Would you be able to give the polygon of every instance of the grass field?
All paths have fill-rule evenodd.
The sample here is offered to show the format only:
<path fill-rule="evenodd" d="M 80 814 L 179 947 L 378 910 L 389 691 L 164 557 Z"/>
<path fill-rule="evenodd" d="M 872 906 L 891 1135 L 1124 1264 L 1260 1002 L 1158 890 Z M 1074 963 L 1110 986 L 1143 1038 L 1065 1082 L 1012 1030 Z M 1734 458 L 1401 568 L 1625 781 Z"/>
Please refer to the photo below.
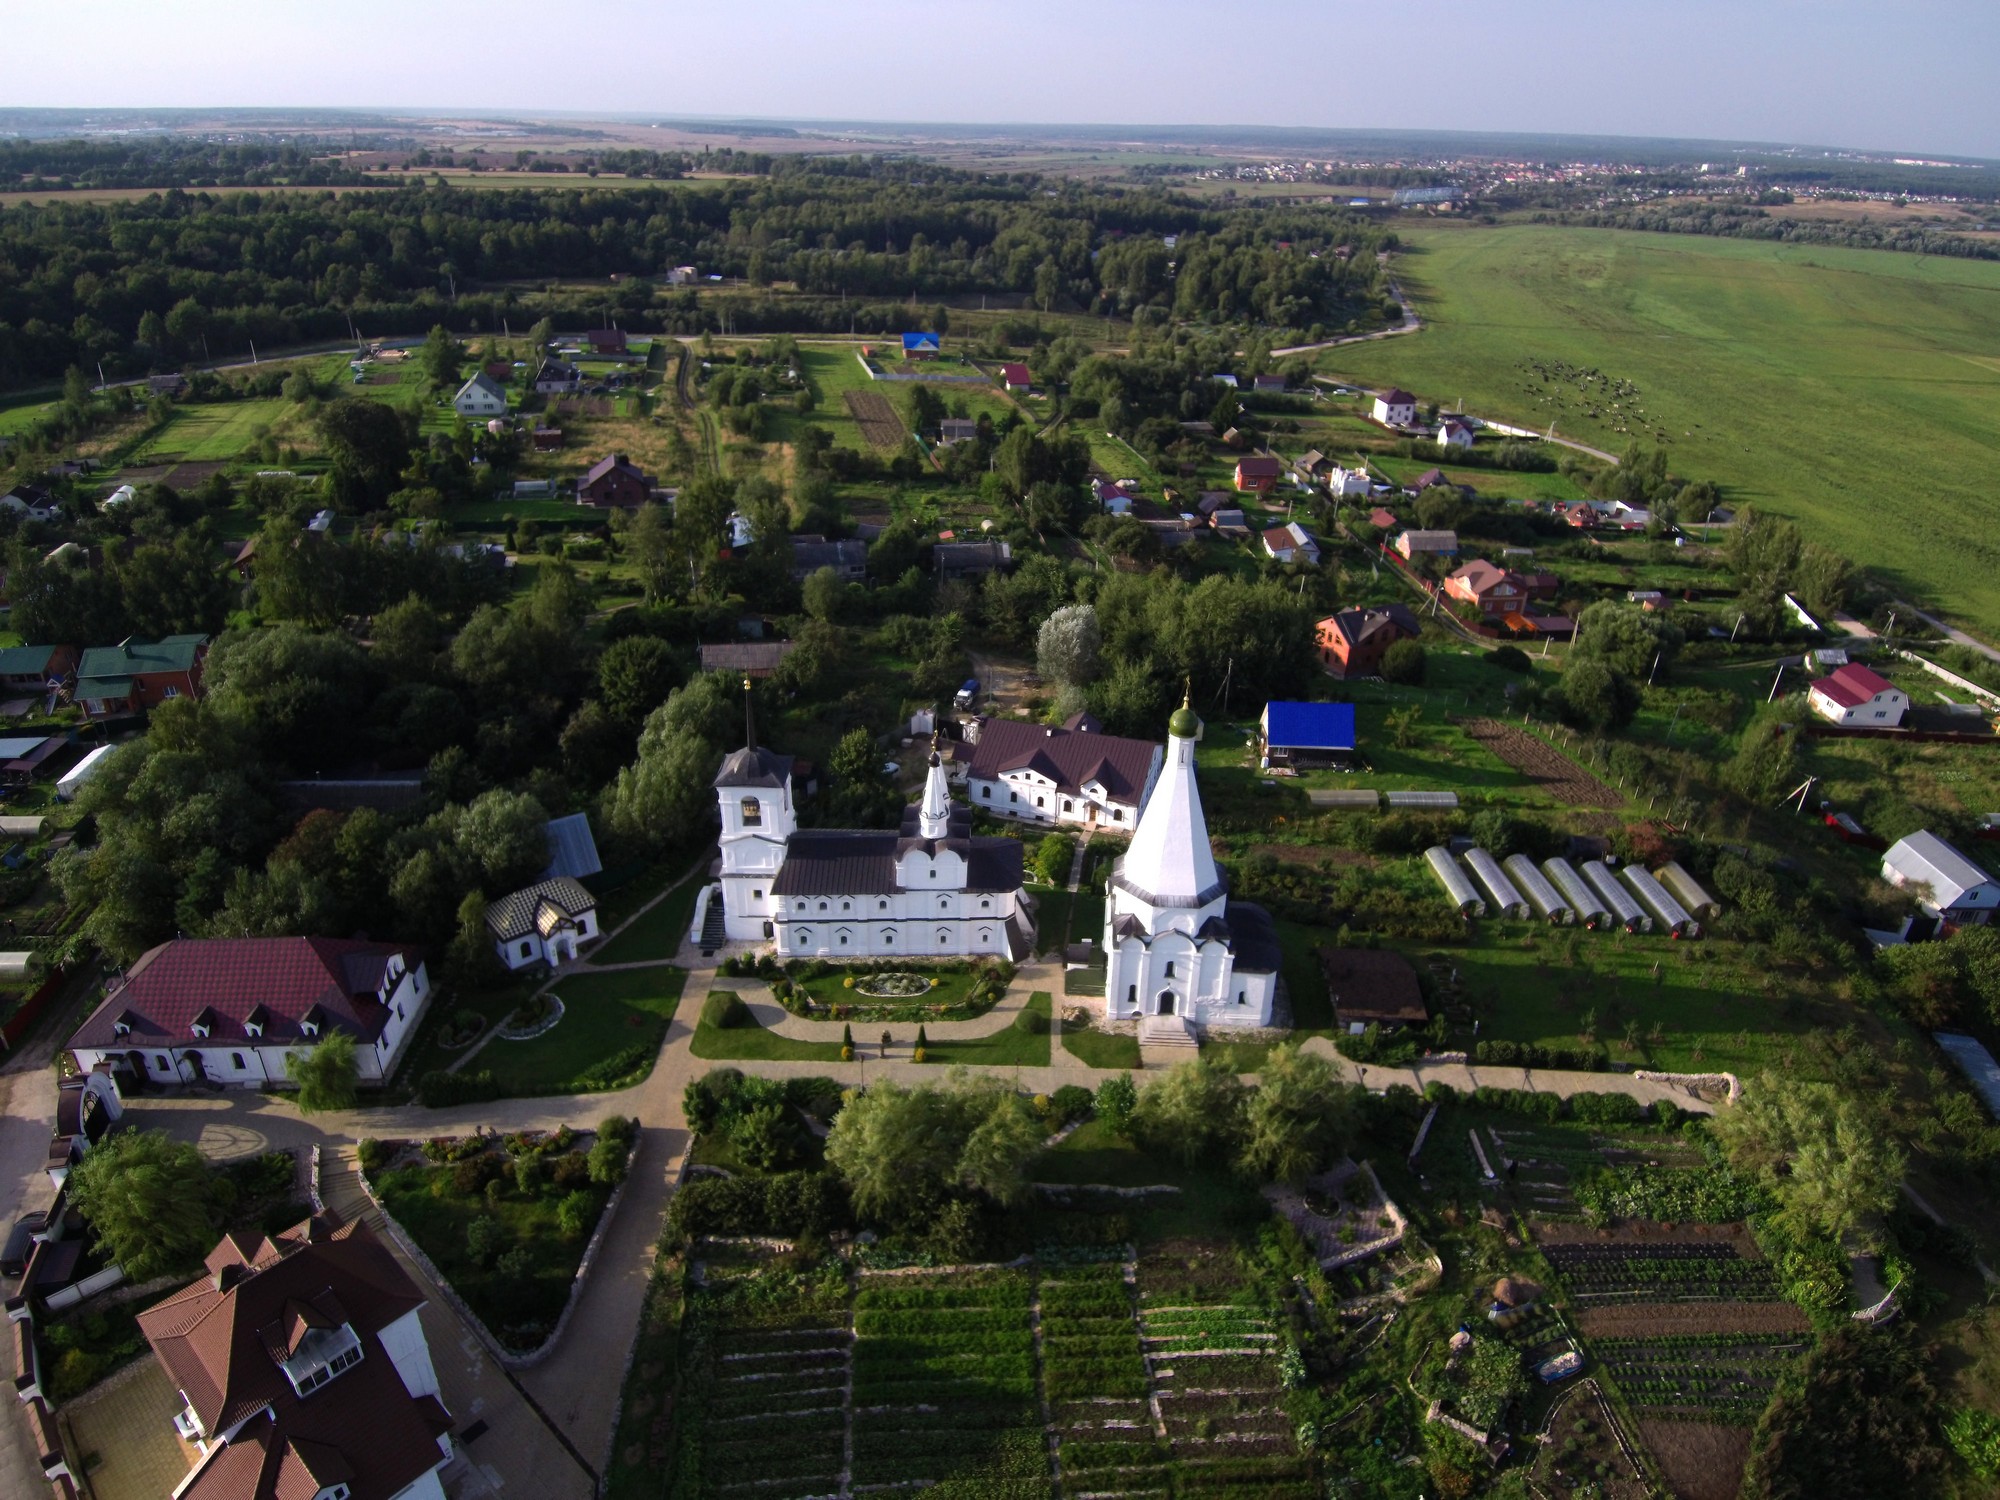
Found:
<path fill-rule="evenodd" d="M 1588 420 L 1573 399 L 1558 412 L 1522 363 L 1564 361 L 1636 383 L 1645 412 L 1667 430 L 1675 470 L 1724 484 L 1728 499 L 1787 514 L 1885 579 L 2000 637 L 2000 543 L 1987 523 L 1980 484 L 1997 447 L 1991 412 L 2000 396 L 2000 263 L 1743 241 L 1536 226 L 1492 229 L 1411 228 L 1397 274 L 1428 324 L 1420 336 L 1332 350 L 1320 361 L 1327 372 L 1376 384 L 1400 382 L 1427 400 L 1463 401 L 1479 414 L 1542 427 L 1554 416 L 1559 434 L 1617 452 L 1627 444 L 1611 418 Z M 1896 525 L 1879 524 L 1885 502 L 1894 500 Z"/>
<path fill-rule="evenodd" d="M 148 463 L 171 457 L 190 462 L 236 460 L 256 445 L 258 428 L 275 431 L 281 421 L 299 410 L 297 404 L 279 397 L 188 406 L 176 412 L 163 429 L 130 456 L 133 463 Z"/>
<path fill-rule="evenodd" d="M 475 1071 L 490 1071 L 509 1092 L 523 1095 L 593 1091 L 616 1081 L 621 1086 L 637 1081 L 647 1071 L 677 1007 L 686 974 L 677 968 L 664 967 L 564 978 L 555 988 L 566 1009 L 562 1020 L 550 1031 L 532 1040 L 513 1042 L 496 1037 L 476 1056 Z"/>
<path fill-rule="evenodd" d="M 696 899 L 705 881 L 705 873 L 698 872 L 677 887 L 630 926 L 613 938 L 593 955 L 593 962 L 609 964 L 673 959 L 689 929 Z"/>

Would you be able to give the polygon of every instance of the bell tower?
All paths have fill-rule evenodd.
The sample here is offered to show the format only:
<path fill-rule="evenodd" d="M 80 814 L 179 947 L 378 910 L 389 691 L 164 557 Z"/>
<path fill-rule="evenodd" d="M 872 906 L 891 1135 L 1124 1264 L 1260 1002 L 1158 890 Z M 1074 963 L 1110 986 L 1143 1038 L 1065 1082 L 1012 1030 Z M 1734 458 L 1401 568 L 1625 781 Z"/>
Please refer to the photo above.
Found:
<path fill-rule="evenodd" d="M 751 681 L 745 677 L 746 746 L 727 755 L 713 785 L 717 793 L 721 825 L 719 838 L 720 870 L 727 935 L 732 940 L 761 940 L 773 910 L 771 887 L 798 822 L 792 786 L 793 760 L 757 746 Z"/>

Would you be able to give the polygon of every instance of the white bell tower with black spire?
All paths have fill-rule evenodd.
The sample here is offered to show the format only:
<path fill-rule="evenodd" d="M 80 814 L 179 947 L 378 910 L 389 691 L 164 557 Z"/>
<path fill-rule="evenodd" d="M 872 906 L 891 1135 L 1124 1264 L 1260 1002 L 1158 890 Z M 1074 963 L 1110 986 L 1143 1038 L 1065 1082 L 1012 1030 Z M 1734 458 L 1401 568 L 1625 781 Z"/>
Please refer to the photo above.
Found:
<path fill-rule="evenodd" d="M 757 746 L 751 680 L 745 678 L 746 746 L 727 755 L 715 780 L 721 820 L 719 871 L 727 936 L 731 941 L 756 941 L 768 937 L 776 903 L 772 886 L 798 822 L 792 784 L 793 757 L 779 755 Z"/>

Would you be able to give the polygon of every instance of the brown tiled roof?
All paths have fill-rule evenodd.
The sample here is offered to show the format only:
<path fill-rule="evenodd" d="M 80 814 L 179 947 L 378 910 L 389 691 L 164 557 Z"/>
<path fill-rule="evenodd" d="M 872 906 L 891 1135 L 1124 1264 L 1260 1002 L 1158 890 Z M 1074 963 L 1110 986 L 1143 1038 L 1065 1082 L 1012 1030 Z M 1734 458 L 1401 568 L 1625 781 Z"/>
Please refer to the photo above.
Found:
<path fill-rule="evenodd" d="M 411 968 L 419 960 L 414 950 L 398 945 L 348 940 L 297 937 L 258 939 L 175 939 L 144 953 L 71 1039 L 71 1047 L 107 1048 L 186 1044 L 201 1040 L 192 1029 L 198 1018 L 207 1021 L 211 1043 L 296 1040 L 306 1036 L 301 1023 L 311 1015 L 323 1031 L 343 1028 L 368 1043 L 378 1038 L 389 1012 L 375 996 L 390 958 L 400 955 Z M 262 1038 L 251 1038 L 244 1023 L 254 1015 L 262 1024 Z M 115 1029 L 121 1019 L 130 1026 L 123 1037 Z"/>
<path fill-rule="evenodd" d="M 1319 955 L 1337 1018 L 1343 1025 L 1354 1022 L 1396 1025 L 1423 1025 L 1428 1019 L 1415 971 L 1401 954 L 1379 950 L 1320 948 Z"/>
<path fill-rule="evenodd" d="M 1159 746 L 1150 741 L 1059 729 L 1016 720 L 989 718 L 982 724 L 968 774 L 984 780 L 999 780 L 1007 770 L 1034 768 L 1054 782 L 1060 792 L 1076 795 L 1089 782 L 1099 780 L 1113 799 L 1135 804 L 1143 792 Z"/>
<path fill-rule="evenodd" d="M 219 1435 L 247 1421 L 233 1441 L 215 1448 L 178 1493 L 187 1500 L 306 1500 L 333 1483 L 347 1483 L 355 1500 L 387 1500 L 443 1460 L 437 1441 L 441 1407 L 434 1397 L 412 1398 L 379 1338 L 382 1330 L 424 1303 L 423 1295 L 363 1222 L 348 1224 L 329 1212 L 252 1246 L 247 1237 L 226 1237 L 208 1256 L 209 1274 L 140 1315 L 139 1323 L 164 1371 L 186 1397 L 207 1431 Z M 301 1399 L 277 1362 L 310 1327 L 345 1324 L 361 1339 L 363 1360 Z"/>

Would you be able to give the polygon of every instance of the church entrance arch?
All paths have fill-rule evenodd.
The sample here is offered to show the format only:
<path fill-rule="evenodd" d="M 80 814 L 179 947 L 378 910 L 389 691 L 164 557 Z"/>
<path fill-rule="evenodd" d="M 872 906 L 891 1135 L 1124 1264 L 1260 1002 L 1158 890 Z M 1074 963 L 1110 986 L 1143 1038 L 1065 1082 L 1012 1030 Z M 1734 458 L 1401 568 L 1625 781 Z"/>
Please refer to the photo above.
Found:
<path fill-rule="evenodd" d="M 1176 994 L 1170 990 L 1162 990 L 1158 997 L 1157 1014 L 1164 1016 L 1169 1016 L 1175 1014 L 1176 1002 Z"/>

